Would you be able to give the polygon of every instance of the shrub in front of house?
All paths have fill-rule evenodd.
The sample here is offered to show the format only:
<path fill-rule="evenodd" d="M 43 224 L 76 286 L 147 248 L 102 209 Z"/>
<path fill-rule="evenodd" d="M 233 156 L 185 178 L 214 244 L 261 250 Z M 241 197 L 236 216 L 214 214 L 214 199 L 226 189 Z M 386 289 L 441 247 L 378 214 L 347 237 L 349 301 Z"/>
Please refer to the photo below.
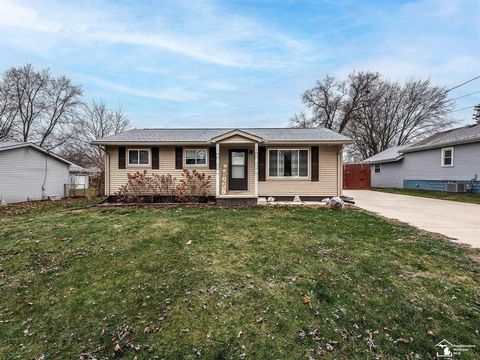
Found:
<path fill-rule="evenodd" d="M 163 203 L 170 202 L 207 202 L 209 191 L 211 184 L 211 176 L 207 176 L 203 173 L 193 170 L 184 169 L 182 172 L 182 178 L 178 184 L 176 178 L 169 174 L 165 175 L 159 175 L 157 174 L 149 175 L 145 169 L 143 172 L 136 172 L 132 174 L 128 174 L 128 179 L 126 184 L 120 187 L 119 191 L 114 195 L 114 200 L 118 202 L 131 203 L 154 203 L 159 202 Z"/>
<path fill-rule="evenodd" d="M 207 176 L 203 173 L 201 173 L 195 170 L 190 171 L 187 169 L 183 169 L 182 174 L 182 179 L 176 189 L 177 199 L 182 202 L 191 202 L 193 201 L 206 202 L 208 199 L 209 190 L 211 185 L 211 175 Z"/>

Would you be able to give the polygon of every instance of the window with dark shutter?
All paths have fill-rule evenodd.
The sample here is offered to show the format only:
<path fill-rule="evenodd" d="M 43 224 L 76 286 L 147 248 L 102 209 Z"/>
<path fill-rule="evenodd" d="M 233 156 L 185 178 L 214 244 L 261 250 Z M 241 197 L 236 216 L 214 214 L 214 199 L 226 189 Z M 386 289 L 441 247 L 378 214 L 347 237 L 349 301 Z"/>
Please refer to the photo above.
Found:
<path fill-rule="evenodd" d="M 258 181 L 265 181 L 266 179 L 266 147 L 262 146 L 261 145 L 258 149 Z"/>
<path fill-rule="evenodd" d="M 209 147 L 209 169 L 216 169 L 216 147 Z"/>
<path fill-rule="evenodd" d="M 319 180 L 319 147 L 317 146 L 312 146 L 311 149 L 311 181 L 315 181 L 318 182 Z"/>
<path fill-rule="evenodd" d="M 126 148 L 124 147 L 119 147 L 118 150 L 118 168 L 121 169 L 125 169 L 126 167 Z"/>
<path fill-rule="evenodd" d="M 152 147 L 151 152 L 152 150 L 152 169 L 159 169 L 159 147 Z"/>
<path fill-rule="evenodd" d="M 183 167 L 183 148 L 181 147 L 176 147 L 175 150 L 175 168 L 178 169 L 182 169 Z"/>

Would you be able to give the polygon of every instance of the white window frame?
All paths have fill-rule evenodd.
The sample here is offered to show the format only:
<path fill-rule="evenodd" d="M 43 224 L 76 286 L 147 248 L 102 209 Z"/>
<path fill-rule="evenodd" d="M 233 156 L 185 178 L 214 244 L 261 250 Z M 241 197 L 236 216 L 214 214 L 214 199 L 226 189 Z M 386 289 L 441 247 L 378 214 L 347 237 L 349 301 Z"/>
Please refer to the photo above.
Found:
<path fill-rule="evenodd" d="M 296 147 L 294 148 L 267 148 L 267 159 L 266 174 L 267 179 L 274 180 L 311 180 L 311 171 L 310 148 L 306 147 L 302 147 L 300 148 Z M 271 149 L 272 151 L 277 150 L 277 151 L 284 150 L 294 151 L 307 150 L 307 176 L 286 176 L 280 175 L 274 176 L 270 176 L 270 153 Z"/>
<path fill-rule="evenodd" d="M 374 174 L 376 175 L 381 174 L 381 165 L 380 163 L 376 163 L 375 165 L 374 163 Z M 378 166 L 379 171 L 377 173 L 376 168 Z"/>
<path fill-rule="evenodd" d="M 127 167 L 150 167 L 151 165 L 151 149 L 149 148 L 127 148 Z M 130 164 L 130 151 L 147 151 L 148 153 L 148 164 Z M 140 161 L 140 154 L 138 158 Z"/>
<path fill-rule="evenodd" d="M 441 167 L 453 167 L 454 165 L 454 147 L 448 147 L 446 148 L 442 148 L 441 151 Z M 451 152 L 451 164 L 445 164 L 445 152 L 450 150 Z"/>
<path fill-rule="evenodd" d="M 209 153 L 208 148 L 185 148 L 184 151 L 183 155 L 183 159 L 184 167 L 208 167 L 209 165 Z M 187 156 L 186 158 L 187 151 L 201 151 L 199 150 L 205 151 L 206 155 L 206 160 L 205 164 L 196 164 L 198 163 L 192 164 L 187 164 Z M 196 156 L 197 156 L 195 153 L 195 161 L 197 161 L 197 160 Z"/>

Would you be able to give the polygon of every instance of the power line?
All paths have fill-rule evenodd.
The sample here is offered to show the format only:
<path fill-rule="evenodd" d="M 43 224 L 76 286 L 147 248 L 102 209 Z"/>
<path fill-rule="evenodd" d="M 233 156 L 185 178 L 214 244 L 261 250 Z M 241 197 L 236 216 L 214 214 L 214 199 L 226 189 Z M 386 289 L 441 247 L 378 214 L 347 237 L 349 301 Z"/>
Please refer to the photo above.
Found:
<path fill-rule="evenodd" d="M 462 96 L 457 97 L 453 99 L 450 100 L 455 100 L 466 97 L 479 93 L 480 93 L 480 91 L 476 91 Z"/>
<path fill-rule="evenodd" d="M 446 91 L 449 92 L 466 84 L 478 79 L 480 79 L 480 75 L 478 76 L 477 76 L 458 85 L 451 88 Z"/>
<path fill-rule="evenodd" d="M 473 108 L 477 105 L 473 105 L 469 106 L 459 109 L 451 111 L 450 112 L 450 113 L 457 112 L 471 108 Z"/>

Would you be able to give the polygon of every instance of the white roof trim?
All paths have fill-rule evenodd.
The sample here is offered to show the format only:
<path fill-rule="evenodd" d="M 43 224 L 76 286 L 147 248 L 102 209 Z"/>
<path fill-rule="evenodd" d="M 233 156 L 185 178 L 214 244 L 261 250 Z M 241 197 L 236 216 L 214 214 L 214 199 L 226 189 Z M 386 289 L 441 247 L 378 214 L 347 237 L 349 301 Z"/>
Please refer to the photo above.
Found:
<path fill-rule="evenodd" d="M 17 143 L 12 143 L 12 145 L 11 145 L 0 147 L 0 152 L 5 151 L 22 148 L 29 147 L 48 155 L 52 157 L 69 165 L 74 165 L 73 163 L 37 145 L 29 142 L 25 142 L 21 143 Z"/>
<path fill-rule="evenodd" d="M 263 142 L 265 140 L 264 139 L 260 137 L 247 132 L 239 129 L 234 129 L 218 136 L 214 137 L 209 141 L 213 143 L 214 143 L 231 137 L 237 135 L 244 137 L 251 140 L 259 142 Z"/>

